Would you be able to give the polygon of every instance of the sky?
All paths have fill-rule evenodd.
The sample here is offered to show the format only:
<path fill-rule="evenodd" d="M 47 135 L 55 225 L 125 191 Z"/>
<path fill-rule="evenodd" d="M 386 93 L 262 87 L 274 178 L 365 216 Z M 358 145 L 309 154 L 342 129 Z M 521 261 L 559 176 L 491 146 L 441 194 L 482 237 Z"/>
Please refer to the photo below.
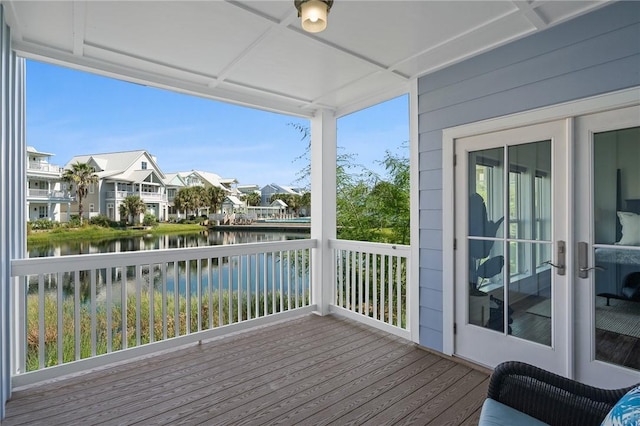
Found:
<path fill-rule="evenodd" d="M 163 173 L 196 170 L 211 172 L 226 178 L 236 178 L 240 184 L 256 184 L 261 187 L 270 183 L 297 186 L 296 179 L 305 162 L 296 159 L 304 153 L 307 142 L 301 140 L 301 135 L 294 125 L 309 127 L 309 120 L 234 105 L 125 82 L 88 73 L 29 60 L 27 64 L 27 144 L 40 151 L 55 154 L 50 163 L 64 166 L 76 155 L 138 150 L 144 149 L 154 155 Z M 408 156 L 408 148 L 400 148 L 409 137 L 408 96 L 404 96 L 338 119 L 338 144 L 342 152 L 355 154 L 355 161 L 382 175 L 384 171 L 378 162 L 383 159 L 385 150 Z"/>

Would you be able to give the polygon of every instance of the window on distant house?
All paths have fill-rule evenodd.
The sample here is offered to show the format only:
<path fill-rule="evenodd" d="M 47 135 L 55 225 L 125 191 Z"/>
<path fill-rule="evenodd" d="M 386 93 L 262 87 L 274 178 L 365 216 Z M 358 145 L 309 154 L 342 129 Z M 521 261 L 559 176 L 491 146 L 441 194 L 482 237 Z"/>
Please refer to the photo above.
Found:
<path fill-rule="evenodd" d="M 93 183 L 89 185 L 89 193 L 92 194 L 93 194 L 95 190 L 94 185 Z"/>
<path fill-rule="evenodd" d="M 89 209 L 90 213 L 93 213 L 95 208 L 94 204 L 92 202 L 89 206 Z"/>
<path fill-rule="evenodd" d="M 142 170 L 146 170 L 147 168 L 147 162 L 143 161 L 141 164 L 141 168 Z"/>

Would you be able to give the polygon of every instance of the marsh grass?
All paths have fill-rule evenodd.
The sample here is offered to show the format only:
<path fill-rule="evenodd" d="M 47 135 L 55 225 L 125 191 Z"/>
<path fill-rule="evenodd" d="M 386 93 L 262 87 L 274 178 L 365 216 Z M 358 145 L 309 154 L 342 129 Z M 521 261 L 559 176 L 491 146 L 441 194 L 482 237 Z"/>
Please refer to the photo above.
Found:
<path fill-rule="evenodd" d="M 198 297 L 191 297 L 189 317 L 187 317 L 187 297 L 181 296 L 178 300 L 178 317 L 175 316 L 175 296 L 167 293 L 165 305 L 161 292 L 155 291 L 151 294 L 147 291 L 141 291 L 139 302 L 134 294 L 130 294 L 125 298 L 126 322 L 123 334 L 122 308 L 121 297 L 116 297 L 111 302 L 111 320 L 109 325 L 107 306 L 104 301 L 95 301 L 95 344 L 92 334 L 92 303 L 80 303 L 77 320 L 79 324 L 78 339 L 76 335 L 76 310 L 73 296 L 63 298 L 61 309 L 62 317 L 61 337 L 58 330 L 58 302 L 55 294 L 47 294 L 44 299 L 44 350 L 43 367 L 51 367 L 59 364 L 58 339 L 61 338 L 62 355 L 61 362 L 65 363 L 93 356 L 95 347 L 95 355 L 100 355 L 150 343 L 153 335 L 153 341 L 159 341 L 187 334 L 187 321 L 189 321 L 190 333 L 222 326 L 244 320 L 287 310 L 296 306 L 294 298 L 283 295 L 281 309 L 279 292 L 251 296 L 248 304 L 245 294 L 238 306 L 238 293 L 204 294 L 201 299 L 200 326 L 198 328 Z M 39 360 L 40 337 L 39 330 L 39 299 L 37 294 L 27 295 L 26 370 L 33 371 L 41 368 Z M 300 300 L 300 305 L 305 306 L 309 304 L 308 293 L 305 300 Z M 76 359 L 76 344 L 79 353 Z M 126 345 L 122 346 L 125 335 Z M 110 338 L 108 332 L 111 328 Z"/>

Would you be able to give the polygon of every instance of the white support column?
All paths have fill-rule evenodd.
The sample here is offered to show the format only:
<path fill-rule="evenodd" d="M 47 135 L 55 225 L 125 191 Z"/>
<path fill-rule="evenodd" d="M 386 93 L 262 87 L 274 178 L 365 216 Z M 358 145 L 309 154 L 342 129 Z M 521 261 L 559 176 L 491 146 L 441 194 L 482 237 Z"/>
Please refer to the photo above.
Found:
<path fill-rule="evenodd" d="M 24 334 L 20 327 L 18 319 L 23 312 L 23 307 L 17 305 L 17 283 L 10 278 L 10 259 L 24 258 L 26 254 L 26 218 L 28 214 L 26 210 L 26 163 L 24 86 L 25 70 L 25 60 L 18 57 L 11 49 L 11 39 L 9 27 L 5 23 L 3 5 L 0 4 L 0 101 L 2 105 L 0 109 L 0 233 L 0 308 L 0 420 L 4 415 L 5 401 L 11 396 L 11 372 L 15 371 L 19 348 L 15 337 Z"/>
<path fill-rule="evenodd" d="M 411 340 L 416 343 L 419 343 L 420 323 L 420 305 L 419 301 L 420 295 L 420 285 L 419 281 L 420 265 L 419 239 L 420 235 L 419 217 L 420 219 L 419 202 L 419 130 L 418 126 L 419 118 L 418 95 L 418 82 L 415 78 L 411 84 L 409 94 L 410 159 L 410 214 L 411 268 L 408 272 L 407 289 L 407 298 L 409 317 L 409 326 L 411 334 Z"/>
<path fill-rule="evenodd" d="M 312 282 L 313 286 L 312 303 L 317 304 L 317 312 L 321 315 L 327 315 L 329 311 L 329 305 L 334 301 L 335 283 L 331 250 L 329 246 L 329 239 L 336 239 L 336 233 L 336 118 L 333 112 L 328 110 L 319 110 L 311 120 L 311 238 L 318 240 L 318 247 L 312 251 Z"/>

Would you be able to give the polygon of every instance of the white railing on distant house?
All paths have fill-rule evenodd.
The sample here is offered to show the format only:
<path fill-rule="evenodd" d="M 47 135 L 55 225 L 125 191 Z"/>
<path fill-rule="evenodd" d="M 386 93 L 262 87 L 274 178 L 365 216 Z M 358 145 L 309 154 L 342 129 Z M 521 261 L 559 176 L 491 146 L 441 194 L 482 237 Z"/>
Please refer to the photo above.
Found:
<path fill-rule="evenodd" d="M 12 260 L 11 272 L 19 297 L 16 330 L 24 330 L 13 343 L 15 364 L 13 386 L 18 386 L 189 343 L 312 311 L 311 250 L 316 247 L 317 240 L 305 239 L 289 241 L 220 246 Z"/>
<path fill-rule="evenodd" d="M 57 165 L 50 164 L 45 162 L 39 162 L 29 161 L 27 169 L 33 171 L 46 172 L 59 174 L 63 172 L 63 168 Z"/>
<path fill-rule="evenodd" d="M 329 246 L 333 253 L 333 268 L 336 286 L 335 293 L 335 303 L 331 307 L 332 311 L 366 323 L 410 340 L 411 338 L 409 321 L 411 317 L 407 297 L 407 286 L 409 282 L 410 266 L 410 246 L 341 240 L 330 240 Z"/>
<path fill-rule="evenodd" d="M 44 199 L 51 200 L 63 200 L 72 201 L 72 197 L 68 191 L 51 190 L 41 189 L 27 189 L 27 197 Z"/>
<path fill-rule="evenodd" d="M 154 192 L 133 192 L 128 195 L 137 195 L 141 197 L 141 199 L 146 200 L 158 200 L 167 201 L 167 195 L 162 193 Z"/>
<path fill-rule="evenodd" d="M 144 201 L 156 201 L 154 200 L 163 201 L 167 201 L 167 195 L 162 193 L 154 192 L 125 191 L 107 191 L 106 196 L 107 199 L 123 199 L 129 196 L 138 196 Z"/>
<path fill-rule="evenodd" d="M 107 191 L 106 194 L 106 198 L 109 199 L 123 199 L 127 197 L 130 193 L 126 191 Z"/>

